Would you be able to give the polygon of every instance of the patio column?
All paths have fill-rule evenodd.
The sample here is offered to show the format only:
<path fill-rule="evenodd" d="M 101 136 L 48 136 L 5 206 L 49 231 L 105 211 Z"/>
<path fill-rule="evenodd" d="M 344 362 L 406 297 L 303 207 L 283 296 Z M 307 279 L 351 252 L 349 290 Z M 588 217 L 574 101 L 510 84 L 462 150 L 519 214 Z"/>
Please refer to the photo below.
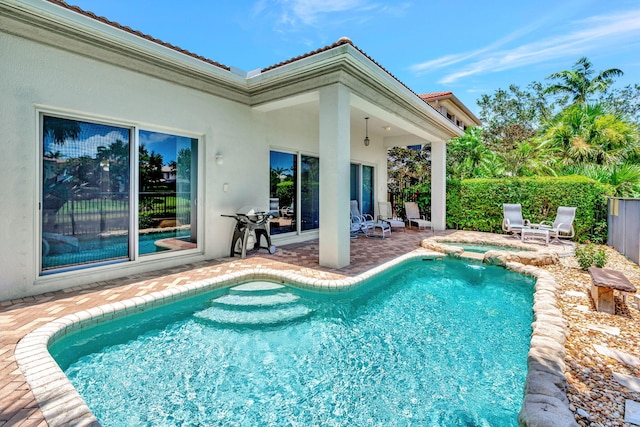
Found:
<path fill-rule="evenodd" d="M 337 84 L 320 89 L 319 135 L 320 175 L 320 219 L 319 242 L 319 264 L 326 267 L 339 268 L 349 265 L 350 261 L 349 207 L 350 189 L 350 93 L 347 88 Z"/>
<path fill-rule="evenodd" d="M 433 230 L 446 230 L 446 141 L 431 142 L 431 219 Z"/>

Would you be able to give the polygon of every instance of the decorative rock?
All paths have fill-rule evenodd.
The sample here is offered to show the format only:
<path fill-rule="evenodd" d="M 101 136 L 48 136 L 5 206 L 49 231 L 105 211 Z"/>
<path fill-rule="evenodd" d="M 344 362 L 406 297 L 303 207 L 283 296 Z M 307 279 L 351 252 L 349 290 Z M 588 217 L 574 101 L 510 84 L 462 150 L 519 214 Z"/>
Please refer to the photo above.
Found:
<path fill-rule="evenodd" d="M 578 425 L 575 420 L 573 415 L 565 402 L 549 396 L 538 394 L 526 394 L 524 400 L 522 408 L 518 416 L 518 422 L 519 426 L 528 427 L 574 427 Z"/>
<path fill-rule="evenodd" d="M 632 400 L 627 399 L 625 402 L 625 410 L 624 421 L 628 423 L 637 424 L 635 425 L 640 425 L 640 403 Z"/>
<path fill-rule="evenodd" d="M 640 359 L 636 357 L 621 351 L 603 346 L 602 345 L 594 344 L 593 346 L 597 352 L 605 356 L 610 357 L 628 366 L 635 367 L 640 367 Z"/>
<path fill-rule="evenodd" d="M 604 333 L 615 336 L 619 336 L 620 334 L 620 329 L 621 328 L 612 326 L 595 324 L 589 324 L 586 328 L 590 330 L 591 330 Z"/>
<path fill-rule="evenodd" d="M 612 373 L 614 379 L 622 385 L 626 387 L 630 390 L 636 392 L 640 392 L 640 378 L 635 377 L 615 372 Z"/>

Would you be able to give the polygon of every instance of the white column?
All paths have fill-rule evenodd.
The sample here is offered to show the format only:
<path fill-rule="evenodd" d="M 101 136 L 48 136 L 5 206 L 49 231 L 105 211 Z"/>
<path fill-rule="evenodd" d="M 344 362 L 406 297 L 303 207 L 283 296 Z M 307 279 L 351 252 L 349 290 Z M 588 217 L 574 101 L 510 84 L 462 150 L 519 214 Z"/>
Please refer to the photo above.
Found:
<path fill-rule="evenodd" d="M 446 226 L 446 142 L 442 141 L 431 143 L 431 221 L 434 230 L 445 230 Z"/>
<path fill-rule="evenodd" d="M 349 265 L 350 261 L 349 207 L 350 187 L 350 92 L 343 86 L 338 84 L 320 89 L 319 136 L 320 174 L 320 219 L 319 242 L 319 264 L 326 267 L 339 268 Z"/>

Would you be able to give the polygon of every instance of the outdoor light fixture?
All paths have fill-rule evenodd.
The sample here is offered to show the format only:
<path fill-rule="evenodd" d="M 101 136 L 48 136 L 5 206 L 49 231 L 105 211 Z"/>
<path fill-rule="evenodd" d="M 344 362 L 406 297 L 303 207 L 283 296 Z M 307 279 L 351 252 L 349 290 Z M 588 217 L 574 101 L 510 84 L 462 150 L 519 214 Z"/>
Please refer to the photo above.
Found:
<path fill-rule="evenodd" d="M 364 144 L 365 146 L 369 146 L 370 142 L 368 135 L 368 121 L 369 117 L 365 117 L 365 121 L 366 131 L 364 140 Z"/>
<path fill-rule="evenodd" d="M 217 165 L 222 165 L 224 163 L 224 159 L 223 155 L 219 154 L 215 156 L 215 160 Z"/>

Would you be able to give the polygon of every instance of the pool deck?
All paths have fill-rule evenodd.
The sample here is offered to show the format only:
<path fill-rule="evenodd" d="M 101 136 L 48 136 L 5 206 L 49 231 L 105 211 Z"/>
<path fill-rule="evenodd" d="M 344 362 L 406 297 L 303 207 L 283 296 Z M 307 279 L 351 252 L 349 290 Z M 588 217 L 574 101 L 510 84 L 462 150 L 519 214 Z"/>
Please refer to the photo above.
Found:
<path fill-rule="evenodd" d="M 244 261 L 238 258 L 224 258 L 157 271 L 15 300 L 0 302 L 0 405 L 0 426 L 44 426 L 48 425 L 22 372 L 17 363 L 14 353 L 18 342 L 30 332 L 58 318 L 105 304 L 121 301 L 227 274 L 257 269 L 268 269 L 297 274 L 315 279 L 338 280 L 357 276 L 394 259 L 418 249 L 422 240 L 431 236 L 460 236 L 505 244 L 511 243 L 516 240 L 503 235 L 467 232 L 437 232 L 408 230 L 404 232 L 394 232 L 390 238 L 380 239 L 359 237 L 351 242 L 351 265 L 339 270 L 320 267 L 318 263 L 318 241 L 285 246 L 278 249 L 274 256 L 262 251 L 250 254 Z M 549 250 L 558 251 L 561 255 L 570 255 L 566 245 L 549 245 Z M 540 248 L 545 246 L 529 242 L 528 247 Z"/>

